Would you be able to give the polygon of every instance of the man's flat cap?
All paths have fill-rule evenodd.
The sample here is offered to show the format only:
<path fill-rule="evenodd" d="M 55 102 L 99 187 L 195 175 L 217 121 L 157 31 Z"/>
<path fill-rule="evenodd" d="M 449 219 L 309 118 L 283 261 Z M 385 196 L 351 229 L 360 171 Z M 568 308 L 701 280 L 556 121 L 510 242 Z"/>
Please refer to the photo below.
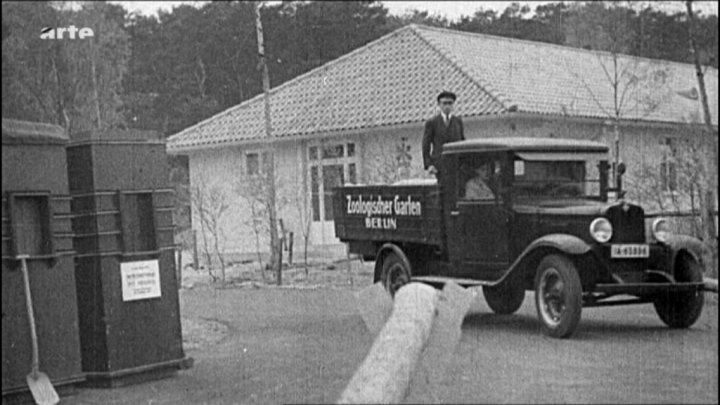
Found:
<path fill-rule="evenodd" d="M 450 98 L 454 101 L 455 101 L 457 97 L 455 93 L 448 91 L 443 91 L 438 95 L 437 100 L 438 101 L 443 98 Z"/>

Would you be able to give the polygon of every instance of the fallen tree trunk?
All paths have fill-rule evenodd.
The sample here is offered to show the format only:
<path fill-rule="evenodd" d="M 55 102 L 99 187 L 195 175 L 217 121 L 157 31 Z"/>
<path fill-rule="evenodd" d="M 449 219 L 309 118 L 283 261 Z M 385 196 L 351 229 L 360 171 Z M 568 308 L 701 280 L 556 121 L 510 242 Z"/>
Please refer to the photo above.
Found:
<path fill-rule="evenodd" d="M 339 403 L 398 403 L 404 398 L 415 367 L 430 335 L 437 304 L 438 294 L 434 288 L 420 283 L 412 283 L 403 287 L 396 293 L 393 310 L 387 322 L 380 332 L 363 363 L 357 371 L 342 394 Z"/>

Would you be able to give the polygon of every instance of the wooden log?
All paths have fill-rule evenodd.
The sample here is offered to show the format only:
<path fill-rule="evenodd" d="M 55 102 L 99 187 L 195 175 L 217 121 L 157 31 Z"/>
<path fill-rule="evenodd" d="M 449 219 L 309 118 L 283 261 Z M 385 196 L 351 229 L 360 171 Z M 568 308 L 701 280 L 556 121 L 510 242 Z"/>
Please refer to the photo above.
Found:
<path fill-rule="evenodd" d="M 373 344 L 369 353 L 342 394 L 339 403 L 397 403 L 403 400 L 416 365 L 430 335 L 439 293 L 432 287 L 419 283 L 411 283 L 399 289 L 395 296 L 394 306 L 390 317 Z"/>
<path fill-rule="evenodd" d="M 436 397 L 446 375 L 446 371 L 452 363 L 456 347 L 462 336 L 462 323 L 472 303 L 476 298 L 478 289 L 466 289 L 453 282 L 448 282 L 439 294 L 436 309 L 436 314 L 428 341 L 425 349 L 421 356 L 409 388 L 407 398 L 411 401 L 421 398 L 425 401 L 429 401 L 433 403 L 442 403 L 444 399 Z"/>
<path fill-rule="evenodd" d="M 385 289 L 382 283 L 378 282 L 363 289 L 355 294 L 356 300 L 356 307 L 373 339 L 378 335 L 386 323 L 392 313 L 393 307 L 393 301 L 390 295 Z"/>

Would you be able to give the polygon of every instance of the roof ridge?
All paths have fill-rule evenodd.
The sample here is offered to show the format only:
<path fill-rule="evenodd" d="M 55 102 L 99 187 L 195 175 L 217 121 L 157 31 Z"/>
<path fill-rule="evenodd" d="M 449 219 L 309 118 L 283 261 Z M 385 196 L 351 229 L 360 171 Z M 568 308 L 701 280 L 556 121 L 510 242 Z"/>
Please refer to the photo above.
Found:
<path fill-rule="evenodd" d="M 412 30 L 413 23 L 409 25 L 402 27 L 386 34 L 376 39 L 371 41 L 364 45 L 312 69 L 302 74 L 280 84 L 270 89 L 270 95 L 271 95 L 317 72 L 337 64 L 377 44 L 396 36 L 405 31 Z M 262 92 L 257 95 L 234 106 L 232 106 L 193 125 L 179 132 L 168 137 L 168 141 L 172 139 L 197 128 L 208 121 L 218 118 L 250 105 L 258 99 L 262 98 L 263 94 Z"/>
<path fill-rule="evenodd" d="M 494 100 L 500 104 L 503 108 L 507 110 L 511 104 L 511 100 L 504 94 L 483 81 L 475 77 L 464 69 L 462 65 L 458 61 L 454 60 L 428 39 L 423 36 L 419 31 L 422 26 L 415 24 L 408 25 L 417 36 L 432 49 L 438 53 L 442 58 L 446 60 L 469 80 L 490 96 Z"/>
<path fill-rule="evenodd" d="M 498 40 L 502 40 L 512 42 L 518 42 L 530 44 L 536 46 L 548 46 L 576 52 L 581 53 L 589 53 L 594 55 L 605 54 L 612 57 L 612 52 L 600 50 L 591 50 L 564 45 L 544 42 L 488 34 L 457 30 L 446 28 L 436 27 L 420 24 L 410 24 L 418 29 L 440 31 L 446 33 L 450 33 L 471 36 L 487 37 Z M 641 60 L 679 65 L 685 67 L 694 68 L 693 63 L 686 63 L 662 59 L 657 59 L 631 55 L 623 53 L 617 53 L 618 56 Z M 717 74 L 718 69 L 708 65 L 701 65 L 706 69 L 706 73 L 714 70 Z"/>

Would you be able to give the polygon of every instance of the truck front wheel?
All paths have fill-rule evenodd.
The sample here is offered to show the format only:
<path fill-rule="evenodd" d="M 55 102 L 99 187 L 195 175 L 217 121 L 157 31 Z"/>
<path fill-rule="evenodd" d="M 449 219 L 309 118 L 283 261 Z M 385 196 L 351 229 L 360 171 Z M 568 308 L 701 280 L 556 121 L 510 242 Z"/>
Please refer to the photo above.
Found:
<path fill-rule="evenodd" d="M 511 314 L 517 311 L 521 306 L 525 297 L 525 291 L 519 280 L 510 279 L 497 286 L 483 286 L 483 294 L 488 305 L 496 314 Z"/>
<path fill-rule="evenodd" d="M 696 322 L 701 314 L 704 303 L 704 292 L 700 290 L 691 291 L 671 292 L 661 294 L 655 299 L 654 304 L 656 311 L 663 322 L 671 328 L 687 328 Z M 675 273 L 675 277 L 678 282 L 700 282 L 703 280 L 701 266 L 699 262 L 688 254 L 683 254 L 678 258 Z"/>
<path fill-rule="evenodd" d="M 384 258 L 382 267 L 381 280 L 385 288 L 393 298 L 395 294 L 401 287 L 410 282 L 411 276 L 410 270 L 399 256 L 395 253 L 390 253 Z"/>
<path fill-rule="evenodd" d="M 551 337 L 560 338 L 569 337 L 575 330 L 581 317 L 582 301 L 582 285 L 576 268 L 572 261 L 566 257 L 558 255 L 547 255 L 539 264 L 535 279 L 535 296 L 538 315 L 544 327 L 544 331 Z"/>

